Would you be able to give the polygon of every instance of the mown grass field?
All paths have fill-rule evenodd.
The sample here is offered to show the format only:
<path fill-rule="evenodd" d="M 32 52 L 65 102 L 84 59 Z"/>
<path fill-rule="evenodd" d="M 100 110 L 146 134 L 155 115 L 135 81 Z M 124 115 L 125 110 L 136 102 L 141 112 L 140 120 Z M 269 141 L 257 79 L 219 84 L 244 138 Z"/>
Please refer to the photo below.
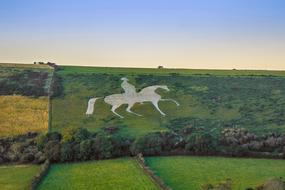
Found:
<path fill-rule="evenodd" d="M 48 98 L 46 97 L 34 98 L 22 96 L 0 96 L 0 137 L 6 136 L 10 136 L 22 134 L 32 131 L 37 132 L 43 132 L 47 131 L 48 127 Z"/>
<path fill-rule="evenodd" d="M 130 158 L 122 158 L 120 159 L 109 160 L 90 162 L 78 163 L 60 164 L 56 164 L 52 166 L 48 174 L 44 179 L 40 185 L 38 189 L 41 190 L 47 190 L 52 189 L 57 190 L 61 190 L 70 189 L 68 190 L 86 189 L 107 190 L 111 189 L 134 190 L 132 189 L 141 190 L 157 190 L 159 189 L 150 179 L 143 171 L 139 166 L 136 161 Z"/>
<path fill-rule="evenodd" d="M 229 178 L 232 180 L 233 190 L 244 190 L 249 187 L 255 187 L 263 183 L 270 178 L 275 177 L 281 177 L 285 178 L 285 160 L 253 159 L 231 158 L 211 157 L 200 157 L 178 156 L 174 157 L 150 157 L 146 159 L 147 165 L 170 187 L 176 190 L 199 190 L 203 185 L 210 184 L 217 184 L 224 181 Z"/>
<path fill-rule="evenodd" d="M 72 128 L 85 127 L 93 131 L 110 126 L 120 126 L 120 133 L 127 134 L 133 136 L 140 136 L 150 132 L 164 130 L 176 130 L 180 127 L 184 127 L 190 125 L 202 126 L 211 129 L 219 129 L 233 126 L 246 128 L 260 133 L 278 131 L 284 131 L 285 127 L 285 72 L 277 71 L 268 71 L 204 70 L 168 69 L 145 69 L 123 68 L 107 68 L 63 66 L 57 74 L 62 78 L 64 90 L 63 96 L 53 99 L 52 124 L 54 131 L 62 131 Z M 144 115 L 140 117 L 125 112 L 126 106 L 123 106 L 117 111 L 126 118 L 121 119 L 113 115 L 110 110 L 112 108 L 100 99 L 96 101 L 94 114 L 89 117 L 85 115 L 88 100 L 92 97 L 103 97 L 111 94 L 122 93 L 120 77 L 127 77 L 131 84 L 135 85 L 138 91 L 145 87 L 152 85 L 166 85 L 170 88 L 171 92 L 166 92 L 162 90 L 156 91 L 164 98 L 172 98 L 178 101 L 182 105 L 178 107 L 174 104 L 170 102 L 162 102 L 158 105 L 168 115 L 165 117 L 161 116 L 150 103 L 137 104 L 133 107 L 133 111 Z"/>
<path fill-rule="evenodd" d="M 29 190 L 30 188 L 30 184 L 32 179 L 40 169 L 40 166 L 34 165 L 10 165 L 4 166 L 6 165 L 0 165 L 0 189 L 3 190 Z"/>

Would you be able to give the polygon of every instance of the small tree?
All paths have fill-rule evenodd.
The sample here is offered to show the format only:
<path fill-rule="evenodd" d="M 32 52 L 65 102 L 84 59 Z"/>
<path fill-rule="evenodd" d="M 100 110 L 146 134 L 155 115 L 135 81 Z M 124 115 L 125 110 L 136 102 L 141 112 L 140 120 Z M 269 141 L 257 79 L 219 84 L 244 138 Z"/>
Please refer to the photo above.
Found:
<path fill-rule="evenodd" d="M 186 142 L 186 150 L 195 152 L 200 153 L 208 153 L 217 150 L 218 142 L 218 138 L 208 132 L 204 131 L 197 131 L 192 133 L 187 137 Z"/>

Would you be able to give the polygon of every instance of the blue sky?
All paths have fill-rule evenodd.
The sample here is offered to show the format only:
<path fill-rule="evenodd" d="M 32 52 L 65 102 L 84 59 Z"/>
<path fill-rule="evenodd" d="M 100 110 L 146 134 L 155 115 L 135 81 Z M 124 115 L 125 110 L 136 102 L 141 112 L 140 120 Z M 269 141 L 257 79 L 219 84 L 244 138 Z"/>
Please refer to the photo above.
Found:
<path fill-rule="evenodd" d="M 25 0 L 8 0 L 0 2 L 0 62 L 17 62 L 54 61 L 60 64 L 75 65 L 150 67 L 161 65 L 169 67 L 204 68 L 214 68 L 267 69 L 285 69 L 285 5 L 285 1 L 281 0 L 152 0 L 110 0 L 106 1 L 100 0 L 51 0 L 47 1 Z"/>

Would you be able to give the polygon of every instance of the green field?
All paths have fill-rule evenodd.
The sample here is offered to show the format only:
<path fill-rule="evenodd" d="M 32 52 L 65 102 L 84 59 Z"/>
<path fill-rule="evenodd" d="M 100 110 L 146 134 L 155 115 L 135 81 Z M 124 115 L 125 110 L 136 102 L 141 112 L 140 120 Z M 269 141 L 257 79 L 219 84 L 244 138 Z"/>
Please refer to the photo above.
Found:
<path fill-rule="evenodd" d="M 157 190 L 159 189 L 142 170 L 134 159 L 126 158 L 121 158 L 123 159 L 118 159 L 101 161 L 78 163 L 60 164 L 56 164 L 52 166 L 48 174 L 44 179 L 40 185 L 38 189 L 41 190 L 47 190 L 51 189 L 56 190 L 63 190 L 67 189 L 72 190 L 83 189 L 110 190 L 108 189 L 134 190 Z"/>
<path fill-rule="evenodd" d="M 143 135 L 149 132 L 165 130 L 177 130 L 188 125 L 202 126 L 211 129 L 220 129 L 226 126 L 244 127 L 252 131 L 263 133 L 265 132 L 284 131 L 285 127 L 285 81 L 284 72 L 270 71 L 203 70 L 149 69 L 81 67 L 64 66 L 56 73 L 62 78 L 62 82 L 64 89 L 63 96 L 52 99 L 52 125 L 54 131 L 62 131 L 72 128 L 85 127 L 92 131 L 111 126 L 119 126 L 121 133 L 133 136 L 138 136 Z M 164 98 L 172 98 L 178 101 L 182 105 L 178 107 L 174 104 L 170 102 L 162 102 L 158 105 L 168 115 L 165 117 L 161 116 L 150 103 L 136 104 L 132 110 L 143 115 L 143 117 L 139 117 L 125 112 L 126 106 L 123 106 L 117 111 L 126 118 L 121 119 L 113 115 L 110 110 L 112 108 L 101 99 L 96 101 L 94 114 L 89 117 L 85 115 L 88 100 L 92 97 L 103 97 L 111 94 L 122 93 L 120 77 L 127 77 L 131 84 L 135 85 L 138 91 L 145 87 L 152 85 L 167 85 L 171 92 L 166 92 L 162 90 L 156 91 Z"/>
<path fill-rule="evenodd" d="M 40 169 L 40 166 L 34 165 L 10 165 L 4 166 L 6 165 L 1 165 L 0 168 L 0 189 L 3 190 L 26 190 L 30 189 L 30 184 L 32 179 Z"/>
<path fill-rule="evenodd" d="M 244 190 L 248 187 L 255 187 L 261 184 L 268 179 L 274 177 L 281 177 L 285 178 L 285 160 L 253 159 L 230 158 L 212 157 L 200 157 L 178 156 L 174 157 L 150 157 L 146 159 L 146 162 L 150 167 L 167 185 L 175 190 L 199 190 L 202 186 L 210 183 L 215 185 L 229 178 L 232 180 L 233 190 Z"/>
<path fill-rule="evenodd" d="M 285 72 L 283 71 L 277 71 L 255 70 L 227 70 L 193 69 L 169 69 L 165 68 L 165 69 L 142 68 L 138 68 L 110 67 L 92 67 L 84 66 L 86 67 L 74 66 L 61 66 L 65 68 L 61 73 L 64 74 L 72 74 L 76 73 L 85 74 L 99 73 L 118 74 L 149 74 L 164 75 L 168 75 L 171 73 L 178 73 L 184 75 L 205 75 L 228 76 L 228 75 L 235 76 L 246 76 L 250 75 L 259 76 L 285 76 Z"/>

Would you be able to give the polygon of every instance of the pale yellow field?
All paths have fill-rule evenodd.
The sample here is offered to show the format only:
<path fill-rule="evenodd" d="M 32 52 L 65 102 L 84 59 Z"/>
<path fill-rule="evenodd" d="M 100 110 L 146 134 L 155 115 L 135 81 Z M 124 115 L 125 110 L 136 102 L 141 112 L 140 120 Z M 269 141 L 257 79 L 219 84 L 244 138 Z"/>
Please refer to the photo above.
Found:
<path fill-rule="evenodd" d="M 19 135 L 30 131 L 41 132 L 47 131 L 48 127 L 48 97 L 33 98 L 29 97 L 14 95 L 16 96 L 0 96 L 0 137 L 3 136 Z"/>

